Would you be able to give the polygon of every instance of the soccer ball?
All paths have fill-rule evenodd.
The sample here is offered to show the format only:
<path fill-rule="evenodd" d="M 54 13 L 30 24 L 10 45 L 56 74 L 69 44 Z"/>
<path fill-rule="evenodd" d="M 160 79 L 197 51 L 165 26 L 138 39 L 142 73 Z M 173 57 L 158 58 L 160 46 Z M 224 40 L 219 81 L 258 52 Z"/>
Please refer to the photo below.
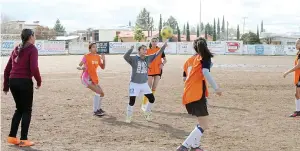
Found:
<path fill-rule="evenodd" d="M 161 35 L 163 39 L 167 39 L 172 37 L 173 35 L 173 29 L 172 28 L 168 26 L 164 26 L 161 30 Z"/>

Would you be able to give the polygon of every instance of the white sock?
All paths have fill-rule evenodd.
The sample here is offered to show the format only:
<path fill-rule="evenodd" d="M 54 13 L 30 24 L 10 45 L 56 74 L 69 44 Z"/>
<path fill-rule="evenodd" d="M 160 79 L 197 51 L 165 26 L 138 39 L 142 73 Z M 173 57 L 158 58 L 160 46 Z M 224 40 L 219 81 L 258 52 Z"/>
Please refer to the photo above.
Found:
<path fill-rule="evenodd" d="M 95 93 L 94 100 L 93 109 L 95 113 L 97 111 L 100 103 L 100 95 L 96 94 Z"/>
<path fill-rule="evenodd" d="M 296 111 L 300 111 L 300 99 L 299 99 L 295 101 L 296 105 Z"/>
<path fill-rule="evenodd" d="M 195 148 L 200 146 L 200 140 L 202 135 L 203 135 L 199 128 L 198 127 L 197 125 L 194 129 L 183 143 L 182 145 L 188 148 L 192 147 Z"/>
<path fill-rule="evenodd" d="M 153 103 L 148 102 L 146 106 L 146 112 L 151 112 L 151 109 L 153 105 Z"/>
<path fill-rule="evenodd" d="M 130 106 L 128 103 L 127 110 L 127 116 L 132 116 L 133 112 L 133 106 Z"/>
<path fill-rule="evenodd" d="M 99 95 L 99 104 L 98 109 L 101 109 L 103 97 L 100 97 Z"/>

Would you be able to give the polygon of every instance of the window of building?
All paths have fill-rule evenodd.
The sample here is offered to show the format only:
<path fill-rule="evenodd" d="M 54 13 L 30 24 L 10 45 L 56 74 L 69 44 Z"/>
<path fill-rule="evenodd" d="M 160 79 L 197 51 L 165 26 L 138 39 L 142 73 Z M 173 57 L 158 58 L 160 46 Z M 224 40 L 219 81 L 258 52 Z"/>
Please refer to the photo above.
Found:
<path fill-rule="evenodd" d="M 287 45 L 295 45 L 295 42 L 287 42 Z"/>

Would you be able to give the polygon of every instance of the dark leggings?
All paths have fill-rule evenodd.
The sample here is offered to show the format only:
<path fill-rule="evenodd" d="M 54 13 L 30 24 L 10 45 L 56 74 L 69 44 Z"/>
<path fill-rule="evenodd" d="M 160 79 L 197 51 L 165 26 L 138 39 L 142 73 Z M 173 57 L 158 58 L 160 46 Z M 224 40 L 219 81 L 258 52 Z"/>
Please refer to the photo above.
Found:
<path fill-rule="evenodd" d="M 153 93 L 149 94 L 145 94 L 145 95 L 149 101 L 150 103 L 154 103 L 155 102 L 155 98 L 153 94 Z M 129 106 L 130 104 L 130 106 L 134 106 L 136 98 L 136 96 L 130 96 Z"/>
<path fill-rule="evenodd" d="M 9 82 L 10 88 L 10 90 L 13 96 L 16 105 L 16 109 L 12 119 L 11 128 L 9 136 L 12 137 L 16 137 L 19 125 L 21 120 L 22 120 L 21 127 L 21 140 L 27 140 L 28 131 L 31 119 L 32 110 L 33 96 L 33 83 L 31 79 L 12 78 Z"/>

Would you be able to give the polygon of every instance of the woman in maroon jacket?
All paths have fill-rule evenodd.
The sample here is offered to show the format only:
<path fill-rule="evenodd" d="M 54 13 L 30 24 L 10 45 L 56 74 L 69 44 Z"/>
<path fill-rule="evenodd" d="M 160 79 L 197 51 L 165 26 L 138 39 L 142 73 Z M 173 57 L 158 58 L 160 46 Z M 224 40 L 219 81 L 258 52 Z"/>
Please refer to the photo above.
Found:
<path fill-rule="evenodd" d="M 17 145 L 22 146 L 31 146 L 35 144 L 28 140 L 27 136 L 30 123 L 31 119 L 32 108 L 33 98 L 33 86 L 32 75 L 37 82 L 37 90 L 41 85 L 41 78 L 38 66 L 38 51 L 34 45 L 35 41 L 35 36 L 33 31 L 29 29 L 24 29 L 21 35 L 22 43 L 14 49 L 11 55 L 4 71 L 4 83 L 3 90 L 6 95 L 10 88 L 12 94 L 16 105 L 16 109 L 12 119 L 11 128 L 10 133 L 8 139 L 8 143 Z M 21 128 L 21 136 L 20 140 L 16 137 L 19 125 L 22 119 Z"/>

